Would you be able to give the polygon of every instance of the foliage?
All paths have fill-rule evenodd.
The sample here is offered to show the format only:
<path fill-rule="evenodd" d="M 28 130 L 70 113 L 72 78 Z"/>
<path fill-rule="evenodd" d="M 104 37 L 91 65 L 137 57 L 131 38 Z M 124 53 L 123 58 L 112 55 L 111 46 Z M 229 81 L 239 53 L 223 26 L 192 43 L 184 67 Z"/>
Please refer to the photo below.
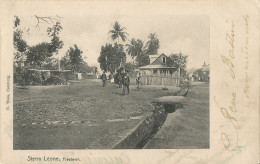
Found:
<path fill-rule="evenodd" d="M 27 49 L 27 42 L 22 39 L 22 35 L 23 33 L 20 29 L 16 29 L 14 32 L 13 37 L 13 43 L 16 50 L 21 53 L 25 52 Z"/>
<path fill-rule="evenodd" d="M 119 43 L 119 38 L 121 38 L 123 42 L 126 41 L 127 37 L 128 34 L 123 30 L 127 29 L 125 27 L 121 27 L 121 25 L 117 22 L 119 21 L 116 21 L 113 26 L 112 30 L 109 31 L 110 36 L 112 40 L 114 40 L 118 39 L 118 45 Z"/>
<path fill-rule="evenodd" d="M 28 79 L 29 81 L 28 74 L 28 70 L 24 67 L 14 67 L 14 81 L 20 85 L 23 86 L 27 84 L 28 84 Z"/>
<path fill-rule="evenodd" d="M 122 44 L 119 44 L 115 43 L 114 45 L 114 49 L 115 53 L 113 57 L 109 58 L 110 60 L 111 58 L 111 63 L 113 63 L 117 68 L 115 68 L 116 70 L 119 67 L 123 66 L 122 65 L 124 66 L 126 62 L 126 53 L 124 52 L 124 48 Z M 114 70 L 113 68 L 110 70 L 111 74 L 113 70 Z M 117 66 L 118 65 L 119 63 L 119 66 Z"/>
<path fill-rule="evenodd" d="M 43 61 L 42 66 L 43 69 L 52 70 L 53 70 L 57 69 L 58 65 L 58 60 L 56 58 L 50 57 L 48 58 L 47 58 Z"/>
<path fill-rule="evenodd" d="M 150 39 L 146 44 L 146 49 L 147 47 L 146 52 L 148 55 L 153 55 L 158 53 L 158 50 L 160 46 L 159 39 L 157 37 L 156 33 L 152 33 L 147 37 Z"/>
<path fill-rule="evenodd" d="M 95 69 L 89 66 L 83 59 L 81 54 L 84 53 L 76 46 L 78 45 L 74 45 L 74 48 L 70 47 L 70 51 L 69 49 L 65 56 L 61 58 L 60 65 L 61 63 L 61 68 L 65 70 L 72 70 L 75 74 L 76 72 L 85 73 L 94 72 Z"/>
<path fill-rule="evenodd" d="M 14 24 L 14 28 L 18 27 L 20 25 L 20 21 L 19 17 L 15 16 Z"/>
<path fill-rule="evenodd" d="M 97 74 L 98 70 L 99 69 L 95 66 L 93 66 L 91 67 L 93 74 Z"/>
<path fill-rule="evenodd" d="M 67 84 L 67 81 L 64 76 L 60 75 L 54 75 L 52 76 L 45 81 L 44 85 L 63 85 Z"/>
<path fill-rule="evenodd" d="M 79 49 L 77 45 L 75 43 L 74 48 L 70 47 L 70 49 L 68 51 L 69 59 L 71 67 L 71 69 L 74 73 L 79 72 L 80 72 L 81 63 L 82 65 L 83 63 L 82 53 L 84 53 Z"/>
<path fill-rule="evenodd" d="M 14 82 L 16 82 L 20 85 L 24 85 L 26 84 L 27 76 L 27 68 L 28 67 L 24 66 L 24 60 L 26 59 L 26 55 L 25 54 L 28 49 L 27 41 L 23 40 L 22 34 L 23 36 L 23 31 L 19 28 L 20 22 L 20 21 L 19 17 L 15 16 L 13 30 L 13 44 L 15 49 L 14 52 L 13 56 L 14 60 Z"/>
<path fill-rule="evenodd" d="M 133 71 L 134 73 L 134 65 L 133 64 L 129 62 L 130 63 L 126 63 L 125 65 L 125 69 L 129 71 L 128 72 L 132 73 Z"/>
<path fill-rule="evenodd" d="M 149 55 L 148 55 L 144 53 L 143 53 L 139 55 L 138 55 L 136 59 L 137 63 L 138 63 L 138 67 L 144 66 L 149 64 L 150 62 Z"/>
<path fill-rule="evenodd" d="M 142 54 L 143 52 L 143 41 L 139 39 L 135 40 L 134 37 L 130 42 L 130 44 L 125 45 L 128 47 L 126 51 L 127 51 L 128 54 L 132 57 L 133 61 L 133 66 L 134 64 L 134 58 Z"/>
<path fill-rule="evenodd" d="M 168 59 L 166 64 L 170 67 L 174 67 L 178 69 L 180 67 L 184 69 L 185 67 L 186 69 L 187 60 L 187 56 L 185 56 L 180 53 L 178 54 L 171 54 L 169 57 L 169 61 Z"/>
<path fill-rule="evenodd" d="M 115 43 L 114 46 L 111 44 L 106 44 L 106 45 L 101 47 L 101 50 L 100 55 L 98 59 L 98 61 L 100 64 L 100 68 L 106 72 L 114 73 L 116 69 L 120 67 L 120 63 L 122 63 L 124 64 L 126 60 L 126 54 L 123 49 L 123 45 Z"/>
<path fill-rule="evenodd" d="M 53 53 L 57 54 L 59 49 L 61 49 L 62 48 L 64 44 L 63 41 L 60 40 L 59 35 L 59 34 L 63 28 L 62 27 L 60 23 L 61 22 L 56 22 L 56 24 L 51 27 L 49 27 L 47 28 L 48 36 L 52 38 L 51 41 L 49 48 L 49 50 L 52 54 Z"/>
<path fill-rule="evenodd" d="M 50 57 L 52 56 L 52 54 L 49 49 L 49 43 L 43 42 L 31 47 L 30 46 L 28 53 L 27 51 L 27 56 L 26 63 L 32 68 L 42 68 L 42 66 L 45 60 Z"/>
<path fill-rule="evenodd" d="M 68 53 L 67 52 L 65 56 L 61 58 L 60 63 L 62 69 L 65 70 L 71 70 L 70 57 Z"/>
<path fill-rule="evenodd" d="M 79 72 L 82 73 L 89 73 L 93 71 L 93 69 L 89 66 L 87 62 L 83 61 L 79 66 Z"/>
<path fill-rule="evenodd" d="M 47 28 L 48 36 L 52 37 L 51 42 L 52 43 L 42 42 L 30 47 L 27 46 L 26 42 L 22 40 L 22 32 L 18 30 L 14 33 L 14 46 L 18 48 L 16 49 L 21 52 L 26 53 L 26 63 L 29 67 L 33 68 L 44 69 L 55 69 L 57 66 L 57 62 L 58 61 L 53 58 L 51 58 L 53 54 L 58 53 L 58 50 L 62 48 L 63 47 L 63 43 L 64 42 L 60 41 L 59 36 L 58 36 L 62 28 L 59 22 L 55 22 L 57 23 L 51 27 Z M 17 54 L 16 57 L 19 58 L 19 54 Z M 20 21 L 16 21 L 14 22 L 18 22 Z M 20 23 L 16 23 L 14 24 L 18 24 Z"/>
<path fill-rule="evenodd" d="M 16 51 L 14 53 L 14 61 L 17 62 L 21 60 L 23 60 L 24 57 L 25 59 L 25 54 L 23 54 L 27 51 L 28 47 L 27 42 L 22 38 L 23 32 L 20 28 L 19 30 L 20 21 L 19 17 L 15 16 L 14 25 L 13 40 L 13 44 Z"/>
<path fill-rule="evenodd" d="M 110 44 L 106 44 L 104 47 L 102 44 L 100 55 L 98 58 L 98 63 L 99 61 L 101 70 L 105 71 L 106 72 L 108 71 L 107 60 L 108 56 L 112 55 L 113 49 L 112 45 Z"/>

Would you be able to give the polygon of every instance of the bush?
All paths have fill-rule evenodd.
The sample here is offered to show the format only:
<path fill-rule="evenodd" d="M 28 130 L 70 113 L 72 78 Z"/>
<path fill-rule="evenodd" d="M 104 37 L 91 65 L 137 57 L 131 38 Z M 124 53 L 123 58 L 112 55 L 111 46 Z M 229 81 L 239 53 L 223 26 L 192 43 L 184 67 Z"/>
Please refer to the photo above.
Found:
<path fill-rule="evenodd" d="M 65 76 L 52 75 L 54 76 L 52 76 L 45 81 L 44 85 L 63 85 L 67 84 L 67 80 L 63 77 Z"/>
<path fill-rule="evenodd" d="M 66 80 L 73 80 L 77 79 L 77 75 L 72 72 L 68 72 L 64 73 L 64 76 Z"/>
<path fill-rule="evenodd" d="M 36 84 L 41 84 L 42 82 L 41 72 L 32 71 L 34 72 L 30 73 L 30 77 L 29 80 L 30 82 L 28 83 L 33 84 L 35 85 Z"/>

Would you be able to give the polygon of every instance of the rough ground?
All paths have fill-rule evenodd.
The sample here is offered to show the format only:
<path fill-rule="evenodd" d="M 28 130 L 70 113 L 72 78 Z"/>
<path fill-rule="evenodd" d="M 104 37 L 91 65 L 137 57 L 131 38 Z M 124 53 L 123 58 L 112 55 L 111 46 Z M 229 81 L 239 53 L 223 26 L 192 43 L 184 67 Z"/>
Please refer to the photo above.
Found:
<path fill-rule="evenodd" d="M 118 85 L 108 83 L 107 87 L 103 88 L 100 80 L 85 80 L 68 86 L 32 86 L 27 89 L 20 89 L 14 88 L 14 149 L 96 149 L 111 148 L 120 140 L 124 138 L 129 131 L 133 128 L 144 118 L 152 112 L 153 107 L 149 101 L 153 98 L 171 95 L 179 89 L 172 87 L 168 90 L 164 90 L 160 87 L 148 86 L 144 86 L 138 91 L 135 86 L 131 86 L 129 95 L 121 96 L 122 88 L 118 88 Z"/>

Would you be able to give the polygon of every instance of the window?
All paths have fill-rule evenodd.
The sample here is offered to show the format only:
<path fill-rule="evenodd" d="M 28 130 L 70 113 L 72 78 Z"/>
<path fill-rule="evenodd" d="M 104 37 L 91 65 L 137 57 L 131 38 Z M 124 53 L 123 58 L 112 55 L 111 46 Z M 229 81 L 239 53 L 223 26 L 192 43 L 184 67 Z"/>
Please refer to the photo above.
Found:
<path fill-rule="evenodd" d="M 157 74 L 157 69 L 153 69 L 153 74 Z"/>
<path fill-rule="evenodd" d="M 166 57 L 163 57 L 163 64 L 166 64 Z"/>

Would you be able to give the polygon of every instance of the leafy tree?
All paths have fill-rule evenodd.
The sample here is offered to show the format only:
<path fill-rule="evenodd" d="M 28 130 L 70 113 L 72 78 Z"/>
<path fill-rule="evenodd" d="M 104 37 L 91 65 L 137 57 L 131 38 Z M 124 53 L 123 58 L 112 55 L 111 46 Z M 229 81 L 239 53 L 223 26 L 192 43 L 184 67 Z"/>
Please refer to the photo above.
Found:
<path fill-rule="evenodd" d="M 26 62 L 27 63 L 29 67 L 33 68 L 48 69 L 53 69 L 54 66 L 57 66 L 57 60 L 53 59 L 55 58 L 49 58 L 51 57 L 55 54 L 57 54 L 59 49 L 60 49 L 63 47 L 63 43 L 59 38 L 59 34 L 62 28 L 59 22 L 55 22 L 57 23 L 51 27 L 47 28 L 48 36 L 52 38 L 51 41 L 51 43 L 44 42 L 40 43 L 28 48 L 28 50 L 26 53 L 27 57 Z M 19 40 L 20 35 L 14 35 L 17 36 L 13 38 L 16 40 Z M 24 51 L 23 44 L 20 44 L 20 49 Z M 16 42 L 19 43 L 23 43 L 21 40 L 20 42 Z M 18 22 L 20 21 L 15 21 Z"/>
<path fill-rule="evenodd" d="M 93 74 L 97 74 L 98 71 L 96 66 L 93 66 L 91 67 Z"/>
<path fill-rule="evenodd" d="M 28 47 L 27 42 L 22 39 L 22 33 L 23 33 L 20 29 L 16 29 L 14 32 L 13 41 L 14 46 L 17 51 L 21 53 L 24 53 L 27 49 Z"/>
<path fill-rule="evenodd" d="M 121 27 L 121 25 L 117 22 L 119 21 L 116 21 L 113 26 L 112 30 L 109 31 L 110 36 L 112 40 L 114 40 L 118 39 L 118 42 L 117 42 L 119 45 L 119 41 L 120 37 L 123 42 L 127 39 L 127 35 L 129 35 L 123 30 L 127 30 L 126 29 L 125 27 Z"/>
<path fill-rule="evenodd" d="M 100 64 L 101 71 L 102 70 L 106 72 L 108 71 L 108 65 L 107 60 L 109 55 L 112 55 L 113 51 L 113 48 L 111 44 L 106 44 L 104 47 L 102 44 L 100 55 L 98 59 L 98 61 Z"/>
<path fill-rule="evenodd" d="M 101 47 L 100 57 L 99 55 L 98 61 L 100 64 L 100 68 L 106 72 L 114 73 L 116 69 L 120 67 L 120 63 L 125 63 L 126 59 L 126 55 L 124 51 L 123 50 L 123 45 L 115 43 L 114 46 L 111 44 L 106 44 L 106 45 Z"/>
<path fill-rule="evenodd" d="M 49 57 L 45 59 L 42 64 L 42 68 L 45 69 L 49 70 L 53 70 L 57 69 L 58 64 L 58 60 L 56 58 L 52 57 Z"/>
<path fill-rule="evenodd" d="M 138 55 L 136 59 L 138 64 L 138 67 L 144 66 L 149 64 L 150 62 L 149 55 L 145 54 L 147 53 L 143 53 L 139 55 Z"/>
<path fill-rule="evenodd" d="M 131 73 L 135 72 L 134 71 L 134 65 L 133 64 L 129 62 L 130 63 L 126 63 L 125 65 L 125 69 L 129 71 Z"/>
<path fill-rule="evenodd" d="M 130 44 L 125 45 L 128 47 L 126 51 L 127 51 L 130 56 L 131 56 L 133 61 L 133 65 L 135 65 L 134 60 L 135 57 L 141 55 L 143 52 L 143 41 L 139 39 L 135 40 L 134 37 L 130 42 Z"/>
<path fill-rule="evenodd" d="M 153 55 L 158 53 L 158 50 L 160 46 L 159 39 L 157 37 L 156 33 L 152 33 L 148 36 L 149 40 L 146 44 L 146 49 L 147 47 L 146 53 L 149 55 Z"/>
<path fill-rule="evenodd" d="M 71 70 L 70 57 L 68 51 L 65 56 L 62 57 L 60 61 L 60 65 L 63 70 Z"/>
<path fill-rule="evenodd" d="M 69 48 L 68 53 L 70 61 L 71 69 L 74 73 L 79 72 L 80 72 L 81 64 L 83 64 L 83 60 L 82 55 L 83 52 L 79 49 L 77 45 L 75 43 L 74 48 L 70 47 L 70 50 Z"/>
<path fill-rule="evenodd" d="M 49 49 L 50 47 L 50 52 L 53 53 L 57 54 L 59 49 L 61 49 L 62 48 L 64 44 L 63 41 L 60 40 L 59 34 L 63 28 L 62 27 L 60 23 L 61 22 L 56 22 L 56 24 L 55 24 L 51 27 L 49 27 L 47 28 L 48 36 L 52 38 L 51 41 L 50 45 Z"/>
<path fill-rule="evenodd" d="M 74 70 L 74 73 L 75 72 L 85 73 L 92 72 L 93 68 L 88 65 L 88 63 L 83 60 L 82 57 L 77 57 L 75 55 L 70 55 L 69 52 L 71 50 L 69 50 L 64 57 L 62 57 L 60 61 L 61 67 L 64 70 Z M 76 68 L 75 71 L 73 67 L 73 61 L 78 61 L 79 62 L 75 65 L 77 65 L 77 70 Z M 79 59 L 77 60 L 76 58 L 77 58 Z"/>
<path fill-rule="evenodd" d="M 114 51 L 115 51 L 114 55 L 109 58 L 110 60 L 110 58 L 113 59 L 113 63 L 114 67 L 117 67 L 110 70 L 112 71 L 110 71 L 111 73 L 115 71 L 114 69 L 118 69 L 117 68 L 122 66 L 122 65 L 124 66 L 126 62 L 126 53 L 124 52 L 124 48 L 122 44 L 119 44 L 115 43 L 114 46 Z"/>
<path fill-rule="evenodd" d="M 52 56 L 52 54 L 49 49 L 49 43 L 43 42 L 31 47 L 30 47 L 28 52 L 27 53 L 27 57 L 26 62 L 30 67 L 35 68 L 42 68 L 44 61 L 48 58 Z"/>
<path fill-rule="evenodd" d="M 89 73 L 93 71 L 93 69 L 89 66 L 87 62 L 83 61 L 79 66 L 79 72 L 84 73 Z"/>
<path fill-rule="evenodd" d="M 181 68 L 185 69 L 186 68 L 187 60 L 187 56 L 185 56 L 181 53 L 177 54 L 171 54 L 169 57 L 169 61 L 168 59 L 166 64 L 171 67 L 175 67 L 177 69 Z"/>
<path fill-rule="evenodd" d="M 20 25 L 20 21 L 19 17 L 15 16 L 14 24 L 14 28 L 18 27 Z"/>
<path fill-rule="evenodd" d="M 13 56 L 14 60 L 14 65 L 13 63 L 14 69 L 14 80 L 15 84 L 16 82 L 20 85 L 25 85 L 26 83 L 26 77 L 27 67 L 28 66 L 24 65 L 24 60 L 26 59 L 26 55 L 25 54 L 28 49 L 28 46 L 26 41 L 22 39 L 23 31 L 19 28 L 20 24 L 20 18 L 16 16 L 15 15 L 13 30 L 13 38 L 14 52 Z"/>
<path fill-rule="evenodd" d="M 59 49 L 61 49 L 62 48 L 64 44 L 63 41 L 60 40 L 59 34 L 63 28 L 62 27 L 60 23 L 61 22 L 56 22 L 56 24 L 55 24 L 51 27 L 47 28 L 48 36 L 52 38 L 51 41 L 50 45 L 49 46 L 49 52 L 50 52 L 54 54 L 58 54 Z M 60 59 L 58 62 L 58 68 L 60 71 Z"/>
<path fill-rule="evenodd" d="M 14 57 L 14 61 L 16 62 L 22 59 L 23 58 L 25 58 L 25 55 L 24 57 L 26 50 L 27 52 L 28 47 L 27 42 L 24 40 L 23 40 L 22 36 L 23 32 L 20 28 L 19 30 L 20 21 L 19 17 L 15 16 L 14 25 L 13 40 L 13 44 L 16 51 L 15 50 Z"/>

